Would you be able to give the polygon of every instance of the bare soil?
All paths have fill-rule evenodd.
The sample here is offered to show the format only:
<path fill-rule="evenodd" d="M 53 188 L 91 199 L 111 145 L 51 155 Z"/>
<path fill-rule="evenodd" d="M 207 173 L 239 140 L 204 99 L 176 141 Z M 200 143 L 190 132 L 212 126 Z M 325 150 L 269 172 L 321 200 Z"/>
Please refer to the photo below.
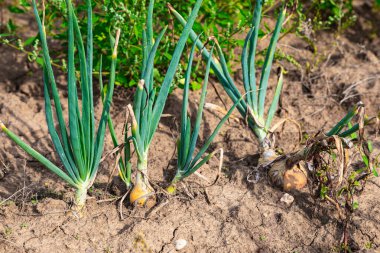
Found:
<path fill-rule="evenodd" d="M 247 182 L 247 176 L 257 164 L 258 145 L 250 131 L 242 124 L 231 120 L 226 124 L 210 149 L 224 148 L 225 154 L 222 175 L 215 185 L 208 187 L 209 183 L 194 175 L 185 180 L 175 197 L 167 198 L 162 192 L 173 174 L 176 162 L 173 156 L 178 127 L 182 90 L 178 89 L 168 98 L 165 113 L 172 115 L 162 119 L 151 148 L 149 166 L 149 176 L 158 194 L 158 204 L 151 209 L 134 209 L 124 203 L 122 212 L 124 219 L 120 218 L 118 200 L 126 191 L 116 175 L 110 176 L 114 161 L 110 157 L 101 164 L 100 171 L 94 186 L 90 191 L 85 216 L 79 219 L 69 212 L 73 191 L 45 168 L 12 143 L 4 134 L 0 135 L 0 252 L 160 252 L 164 253 L 175 252 L 174 244 L 177 239 L 185 239 L 188 243 L 183 252 L 337 252 L 342 235 L 343 227 L 333 207 L 313 199 L 307 190 L 292 193 L 296 200 L 290 208 L 279 201 L 285 192 L 273 187 L 264 179 L 255 184 Z M 329 128 L 357 102 L 362 101 L 366 106 L 368 115 L 373 115 L 380 109 L 380 44 L 379 33 L 380 15 L 367 10 L 368 6 L 364 2 L 355 6 L 361 14 L 358 24 L 340 36 L 322 33 L 313 36 L 319 49 L 318 54 L 313 54 L 305 42 L 291 35 L 284 38 L 279 45 L 282 50 L 294 56 L 301 64 L 303 71 L 283 61 L 287 71 L 281 103 L 275 122 L 284 117 L 292 118 L 301 124 L 303 132 L 312 135 L 320 130 Z M 0 49 L 0 108 L 1 118 L 7 126 L 47 157 L 59 163 L 52 146 L 45 121 L 41 72 L 34 64 L 26 64 L 27 60 L 23 54 L 2 45 Z M 351 248 L 355 251 L 368 249 L 380 251 L 380 178 L 370 179 L 365 190 L 358 199 L 359 207 L 349 228 Z M 131 102 L 132 91 L 119 87 L 115 91 L 112 113 L 118 133 L 121 133 L 125 105 Z M 294 150 L 299 146 L 297 127 L 287 123 L 276 135 L 277 146 L 287 152 Z M 216 126 L 220 117 L 217 113 L 206 111 L 200 140 L 205 139 Z M 199 172 L 212 181 L 217 174 L 218 159 L 214 159 Z M 212 103 L 222 105 L 211 84 L 207 100 Z M 65 79 L 62 75 L 58 82 L 62 97 L 66 99 L 65 88 Z M 374 137 L 374 131 L 369 130 L 377 154 L 380 150 L 380 139 Z M 231 103 L 216 80 L 212 81 L 226 103 Z M 198 91 L 191 94 L 193 110 L 200 95 Z M 105 151 L 110 151 L 112 147 L 111 138 L 107 135 Z M 241 72 L 237 66 L 235 81 L 241 86 Z M 67 100 L 62 99 L 64 110 L 67 113 Z M 276 81 L 273 74 L 272 85 Z M 313 67 L 307 70 L 308 63 Z M 273 85 L 269 88 L 272 95 Z M 378 36 L 368 36 L 374 33 Z"/>

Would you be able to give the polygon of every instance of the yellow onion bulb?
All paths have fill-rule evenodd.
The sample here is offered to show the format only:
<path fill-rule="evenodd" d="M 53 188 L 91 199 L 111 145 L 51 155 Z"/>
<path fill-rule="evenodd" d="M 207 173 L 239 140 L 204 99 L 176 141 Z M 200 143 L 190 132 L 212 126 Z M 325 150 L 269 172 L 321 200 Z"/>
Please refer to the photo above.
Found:
<path fill-rule="evenodd" d="M 136 180 L 136 182 L 130 194 L 130 203 L 131 203 L 139 207 L 146 207 L 150 208 L 154 206 L 156 202 L 156 200 L 153 188 L 149 185 L 149 182 L 143 182 L 146 180 L 139 179 L 141 180 Z"/>
<path fill-rule="evenodd" d="M 305 167 L 300 163 L 295 165 L 291 168 L 287 168 L 286 159 L 282 159 L 272 164 L 268 172 L 268 176 L 273 184 L 281 188 L 285 191 L 299 190 L 305 187 L 307 183 L 307 173 Z M 264 151 L 261 157 L 260 156 L 259 164 L 268 164 L 274 160 L 279 156 L 273 150 L 269 149 Z"/>

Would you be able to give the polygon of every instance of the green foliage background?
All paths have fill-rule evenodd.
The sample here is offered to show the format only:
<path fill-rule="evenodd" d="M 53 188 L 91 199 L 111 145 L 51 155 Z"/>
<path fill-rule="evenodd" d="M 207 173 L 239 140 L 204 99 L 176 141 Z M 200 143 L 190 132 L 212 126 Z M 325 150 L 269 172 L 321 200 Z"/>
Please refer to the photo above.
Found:
<path fill-rule="evenodd" d="M 96 47 L 94 53 L 94 67 L 98 70 L 100 55 L 104 55 L 103 60 L 107 61 L 111 51 L 109 39 L 117 27 L 122 29 L 122 35 L 120 43 L 119 62 L 116 84 L 126 87 L 134 86 L 138 82 L 142 58 L 141 49 L 142 32 L 145 26 L 144 22 L 147 4 L 147 0 L 94 0 L 93 4 L 94 12 L 94 43 Z M 236 59 L 234 50 L 237 46 L 241 47 L 243 42 L 234 35 L 249 27 L 252 16 L 252 11 L 255 1 L 233 0 L 206 0 L 203 4 L 199 17 L 194 29 L 198 33 L 203 33 L 205 37 L 212 35 L 216 37 L 228 57 L 227 61 L 231 65 Z M 351 0 L 288 0 L 287 4 L 294 14 L 283 33 L 295 33 L 309 43 L 313 44 L 310 33 L 325 29 L 330 29 L 340 32 L 354 23 L 356 19 Z M 156 0 L 154 13 L 155 21 L 155 33 L 159 33 L 164 26 L 169 25 L 169 29 L 160 45 L 158 56 L 155 60 L 155 77 L 159 82 L 163 77 L 167 67 L 181 27 L 171 16 L 166 5 L 168 1 L 181 13 L 187 16 L 196 0 L 185 1 L 181 0 Z M 50 0 L 45 2 L 46 8 L 45 22 L 49 37 L 56 40 L 54 51 L 61 51 L 59 46 L 65 46 L 67 25 L 63 16 L 66 12 L 65 0 Z M 38 56 L 37 36 L 20 40 L 17 24 L 11 19 L 4 24 L 0 24 L 0 43 L 8 44 L 28 53 L 30 60 L 42 61 Z M 31 15 L 31 8 L 28 0 L 0 0 L 0 6 L 7 9 L 15 15 Z M 84 1 L 76 1 L 75 4 L 82 31 L 86 35 L 86 10 Z M 277 15 L 274 10 L 282 4 L 282 0 L 267 0 L 265 6 L 264 15 L 271 16 Z M 174 86 L 181 86 L 182 74 L 186 66 L 180 66 L 174 81 Z M 55 65 L 65 69 L 65 55 L 57 54 L 55 58 Z M 287 60 L 297 66 L 296 60 L 292 56 L 277 52 L 275 57 Z M 265 23 L 259 36 L 264 36 L 272 31 Z M 200 88 L 201 79 L 195 79 L 192 85 L 192 89 Z M 198 63 L 194 72 L 194 76 L 200 76 L 196 73 L 202 72 Z M 108 68 L 102 71 L 109 72 Z M 24 49 L 29 47 L 29 51 Z"/>

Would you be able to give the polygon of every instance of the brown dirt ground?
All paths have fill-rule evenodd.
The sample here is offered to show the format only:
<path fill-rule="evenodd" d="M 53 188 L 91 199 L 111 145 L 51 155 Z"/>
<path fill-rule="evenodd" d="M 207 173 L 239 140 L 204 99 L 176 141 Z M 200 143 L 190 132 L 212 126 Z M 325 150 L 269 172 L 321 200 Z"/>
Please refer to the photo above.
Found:
<path fill-rule="evenodd" d="M 129 206 L 123 207 L 124 219 L 120 219 L 118 203 L 113 197 L 123 195 L 125 190 L 117 177 L 113 177 L 113 183 L 106 189 L 113 161 L 109 159 L 101 164 L 100 171 L 88 201 L 85 217 L 79 219 L 67 213 L 73 193 L 71 189 L 15 145 L 2 134 L 0 138 L 0 200 L 10 199 L 0 207 L 0 252 L 174 252 L 174 241 L 184 238 L 188 243 L 183 252 L 334 252 L 342 234 L 342 225 L 338 220 L 334 209 L 324 203 L 315 202 L 306 191 L 294 193 L 295 201 L 291 207 L 286 207 L 279 201 L 284 193 L 270 186 L 265 179 L 256 184 L 247 182 L 246 177 L 257 162 L 258 147 L 253 135 L 242 124 L 231 121 L 225 125 L 210 150 L 223 147 L 225 151 L 224 165 L 222 176 L 214 186 L 203 188 L 207 183 L 195 176 L 189 177 L 181 187 L 178 196 L 168 199 L 160 193 L 158 205 L 150 210 L 134 210 Z M 319 49 L 319 55 L 313 55 L 304 41 L 292 36 L 287 37 L 278 45 L 282 50 L 295 56 L 302 66 L 315 62 L 320 63 L 309 71 L 301 71 L 284 62 L 288 71 L 278 117 L 288 117 L 297 120 L 302 126 L 303 131 L 312 134 L 323 128 L 327 129 L 353 105 L 361 99 L 367 107 L 367 114 L 374 115 L 380 107 L 380 38 L 363 36 L 378 31 L 380 16 L 367 10 L 366 4 L 356 4 L 356 8 L 362 14 L 357 25 L 339 37 L 323 33 L 314 36 Z M 45 124 L 41 72 L 35 65 L 27 65 L 24 55 L 0 45 L 0 105 L 1 119 L 17 134 L 47 157 L 57 161 Z M 163 119 L 153 141 L 149 164 L 149 175 L 157 190 L 165 186 L 173 172 L 175 160 L 170 160 L 174 151 L 177 128 L 174 119 L 179 117 L 182 91 L 177 89 L 168 99 L 165 113 L 174 115 Z M 369 248 L 380 249 L 380 178 L 369 180 L 366 190 L 359 198 L 360 207 L 349 229 L 352 248 L 356 250 Z M 117 87 L 114 98 L 113 116 L 119 133 L 124 115 L 123 109 L 131 100 L 131 92 Z M 277 145 L 287 151 L 291 151 L 298 147 L 297 131 L 294 126 L 287 124 L 277 135 Z M 201 135 L 202 141 L 218 123 L 218 116 L 206 110 Z M 213 160 L 201 170 L 201 174 L 211 179 L 216 176 L 217 159 Z M 214 89 L 209 86 L 208 102 L 220 104 Z M 111 139 L 107 136 L 105 151 L 112 150 Z M 218 84 L 213 81 L 225 101 L 229 101 Z M 380 151 L 380 139 L 374 139 L 376 153 Z M 65 90 L 64 77 L 59 77 L 60 90 Z M 241 73 L 237 69 L 235 79 L 241 85 Z M 194 102 L 199 96 L 199 91 L 191 94 Z M 67 102 L 63 100 L 65 112 L 67 108 Z"/>

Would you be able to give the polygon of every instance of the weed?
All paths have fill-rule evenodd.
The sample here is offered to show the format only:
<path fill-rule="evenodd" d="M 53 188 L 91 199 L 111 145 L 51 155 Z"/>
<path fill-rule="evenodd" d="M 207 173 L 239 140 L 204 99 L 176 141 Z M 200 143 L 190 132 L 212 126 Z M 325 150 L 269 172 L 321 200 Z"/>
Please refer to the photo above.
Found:
<path fill-rule="evenodd" d="M 13 231 L 11 227 L 7 226 L 5 226 L 3 233 L 4 238 L 9 238 L 13 233 Z"/>
<path fill-rule="evenodd" d="M 24 228 L 28 228 L 29 226 L 29 224 L 25 222 L 24 222 L 20 224 L 20 228 L 23 229 Z"/>

